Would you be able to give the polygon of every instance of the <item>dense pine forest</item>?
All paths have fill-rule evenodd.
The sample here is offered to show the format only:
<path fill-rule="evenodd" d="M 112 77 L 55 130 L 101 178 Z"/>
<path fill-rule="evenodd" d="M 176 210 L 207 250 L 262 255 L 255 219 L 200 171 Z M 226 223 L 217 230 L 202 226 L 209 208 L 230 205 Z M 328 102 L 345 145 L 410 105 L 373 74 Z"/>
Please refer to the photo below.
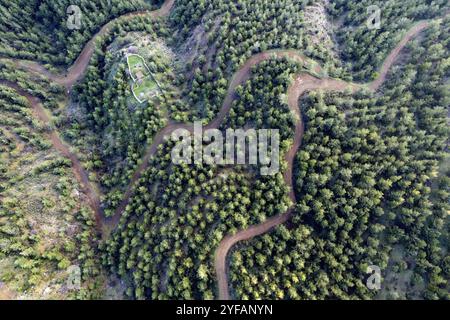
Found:
<path fill-rule="evenodd" d="M 62 89 L 48 83 L 45 79 L 37 78 L 30 82 L 27 74 L 15 70 L 13 66 L 7 63 L 0 65 L 0 102 L 1 111 L 0 122 L 1 127 L 0 134 L 1 149 L 0 164 L 0 280 L 11 285 L 9 289 L 2 292 L 1 298 L 42 299 L 56 299 L 60 298 L 85 299 L 99 297 L 98 291 L 101 284 L 97 279 L 100 275 L 99 261 L 96 257 L 98 239 L 95 232 L 92 212 L 85 202 L 84 196 L 79 192 L 78 184 L 71 170 L 71 162 L 52 148 L 52 126 L 34 118 L 42 106 L 32 106 L 36 101 L 17 93 L 31 94 L 40 98 L 47 110 L 56 111 L 63 106 L 58 97 Z M 68 276 L 67 269 L 76 264 L 83 268 L 82 285 L 78 292 L 67 290 L 64 278 Z M 8 87 L 12 80 L 17 83 L 17 88 Z"/>
<path fill-rule="evenodd" d="M 433 25 L 426 33 L 421 43 L 412 43 L 405 54 L 406 64 L 394 67 L 381 96 L 311 93 L 302 103 L 307 129 L 302 150 L 297 154 L 296 192 L 300 200 L 290 229 L 282 226 L 272 235 L 266 235 L 233 254 L 233 280 L 235 289 L 240 298 L 266 298 L 275 299 L 374 298 L 364 283 L 367 266 L 373 264 L 396 273 L 406 287 L 406 292 L 395 292 L 387 298 L 415 298 L 448 299 L 448 257 L 445 247 L 448 242 L 448 159 L 445 153 L 449 132 L 447 122 L 447 109 L 450 96 L 445 79 L 448 70 L 450 18 L 441 25 Z M 408 271 L 413 271 L 408 277 L 403 277 Z"/>
<path fill-rule="evenodd" d="M 12 1 L 2 1 L 1 6 L 1 56 L 37 61 L 54 66 L 69 66 L 78 57 L 87 41 L 91 39 L 94 34 L 99 31 L 101 26 L 113 19 L 127 13 L 159 7 L 162 1 L 158 0 L 151 1 L 139 0 L 124 1 L 120 0 L 105 0 L 93 1 L 81 0 L 39 1 L 16 0 Z M 74 16 L 74 20 L 68 23 L 67 12 L 68 6 L 77 6 L 82 14 L 80 18 Z M 78 22 L 84 27 L 76 28 Z M 73 11 L 74 15 L 79 11 Z M 71 27 L 71 23 L 76 27 Z"/>
<path fill-rule="evenodd" d="M 450 298 L 449 214 L 450 206 L 450 172 L 448 150 L 450 91 L 450 6 L 446 0 L 371 1 L 341 0 L 209 0 L 115 0 L 1 1 L 0 11 L 0 299 L 98 299 L 209 300 L 220 298 L 286 300 L 349 299 L 410 299 L 445 300 Z M 268 129 L 280 132 L 280 171 L 273 175 L 262 175 L 260 164 L 239 165 L 201 163 L 174 165 L 171 152 L 177 143 L 169 138 L 176 129 L 189 129 L 196 120 L 224 135 L 230 129 Z M 369 265 L 381 269 L 381 287 L 375 291 L 368 285 Z M 368 28 L 369 6 L 380 9 L 380 28 Z M 79 271 L 80 283 L 74 290 L 69 284 L 74 266 Z M 139 56 L 145 63 L 133 74 L 130 56 Z"/>

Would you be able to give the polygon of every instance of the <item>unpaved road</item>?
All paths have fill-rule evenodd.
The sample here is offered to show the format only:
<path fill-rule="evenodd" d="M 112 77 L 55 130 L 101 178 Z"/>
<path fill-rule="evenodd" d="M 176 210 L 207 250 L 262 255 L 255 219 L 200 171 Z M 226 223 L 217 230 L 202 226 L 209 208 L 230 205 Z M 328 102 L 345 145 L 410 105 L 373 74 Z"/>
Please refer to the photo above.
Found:
<path fill-rule="evenodd" d="M 425 29 L 429 27 L 430 23 L 429 21 L 422 21 L 417 24 L 408 31 L 396 47 L 391 52 L 385 60 L 379 72 L 378 78 L 368 85 L 370 89 L 376 91 L 383 84 L 390 69 L 398 57 L 400 53 L 408 43 L 412 39 Z"/>
<path fill-rule="evenodd" d="M 319 79 L 307 74 L 302 74 L 296 79 L 288 90 L 288 103 L 290 110 L 296 114 L 298 121 L 296 122 L 295 137 L 293 145 L 286 155 L 286 160 L 288 164 L 284 177 L 285 182 L 290 188 L 290 198 L 295 205 L 296 199 L 293 182 L 293 172 L 295 157 L 301 145 L 304 132 L 304 125 L 298 103 L 299 99 L 305 92 L 317 90 L 342 92 L 348 90 L 353 92 L 365 86 L 334 79 Z M 230 300 L 229 285 L 227 275 L 227 260 L 228 254 L 233 246 L 239 242 L 251 239 L 255 237 L 266 233 L 278 226 L 287 222 L 291 218 L 293 211 L 292 207 L 284 214 L 273 217 L 258 225 L 250 227 L 233 235 L 226 236 L 221 242 L 215 253 L 215 267 L 218 284 L 219 300 Z M 368 84 L 368 88 L 372 91 L 376 91 L 381 87 L 385 80 L 390 69 L 407 43 L 430 25 L 429 21 L 422 21 L 409 30 L 398 44 L 385 60 L 380 70 L 378 78 Z M 292 52 L 288 52 L 288 58 L 294 58 Z M 261 56 L 258 63 L 266 58 L 266 56 Z M 245 74 L 240 74 L 241 79 L 246 78 Z M 249 68 L 244 66 L 244 70 L 248 73 Z M 280 52 L 277 56 L 283 56 L 284 52 Z M 255 61 L 252 57 L 248 63 Z M 302 56 L 297 56 L 297 59 L 302 59 Z M 315 70 L 317 73 L 321 70 Z"/>
<path fill-rule="evenodd" d="M 96 213 L 96 221 L 102 226 L 111 231 L 117 224 L 133 194 L 135 185 L 147 167 L 149 160 L 156 152 L 158 147 L 174 130 L 182 128 L 192 131 L 192 125 L 171 122 L 155 136 L 154 141 L 147 149 L 145 156 L 134 174 L 122 201 L 112 218 L 105 218 L 100 209 L 99 197 L 95 189 L 90 184 L 86 173 L 77 158 L 61 140 L 54 130 L 51 134 L 51 139 L 56 149 L 72 161 L 75 175 L 82 184 L 93 208 L 97 208 Z M 297 118 L 294 143 L 286 156 L 288 168 L 284 175 L 284 180 L 290 188 L 290 198 L 294 204 L 296 200 L 293 184 L 293 164 L 297 153 L 301 145 L 304 132 L 304 126 L 298 104 L 299 99 L 305 92 L 314 90 L 341 91 L 347 90 L 354 91 L 366 86 L 358 85 L 331 78 L 321 79 L 302 72 L 296 79 L 288 90 L 288 105 Z M 107 33 L 115 20 L 140 15 L 149 14 L 155 17 L 166 16 L 174 4 L 174 0 L 166 0 L 161 9 L 151 12 L 135 12 L 120 17 L 108 23 L 89 41 L 72 67 L 63 75 L 54 75 L 38 64 L 31 62 L 17 62 L 21 67 L 31 72 L 41 74 L 56 82 L 69 88 L 82 78 L 85 72 L 95 48 L 95 39 L 99 36 Z M 288 221 L 292 214 L 292 206 L 285 214 L 270 218 L 263 223 L 256 225 L 224 238 L 219 245 L 215 254 L 215 267 L 218 280 L 219 299 L 224 300 L 229 299 L 228 283 L 226 265 L 227 256 L 231 248 L 237 243 L 263 234 Z M 234 98 L 236 88 L 250 77 L 252 67 L 274 56 L 304 61 L 304 56 L 289 50 L 266 52 L 254 55 L 237 71 L 230 82 L 227 94 L 221 109 L 216 118 L 206 128 L 218 128 L 229 112 Z M 412 38 L 429 26 L 429 21 L 419 23 L 409 30 L 402 40 L 386 59 L 381 68 L 377 79 L 366 85 L 371 90 L 376 91 L 384 82 L 388 72 L 401 51 Z M 5 84 L 15 89 L 29 100 L 39 118 L 46 123 L 50 123 L 48 117 L 38 100 L 22 90 L 15 84 L 7 83 Z M 320 71 L 320 67 L 317 68 L 316 72 Z"/>
<path fill-rule="evenodd" d="M 284 176 L 285 183 L 290 187 L 290 198 L 293 204 L 297 202 L 294 190 L 293 179 L 293 170 L 295 157 L 302 143 L 304 132 L 304 125 L 298 105 L 299 98 L 306 92 L 318 89 L 332 91 L 357 90 L 359 86 L 352 85 L 340 80 L 330 79 L 319 79 L 307 74 L 301 74 L 290 87 L 288 91 L 288 104 L 290 109 L 296 116 L 295 136 L 293 145 L 286 155 L 286 159 L 288 166 Z M 293 206 L 286 213 L 268 219 L 264 222 L 224 238 L 220 243 L 215 255 L 215 269 L 218 282 L 219 296 L 219 300 L 229 300 L 229 295 L 226 262 L 229 251 L 236 243 L 254 238 L 271 230 L 277 226 L 285 223 L 291 218 L 293 211 Z"/>
<path fill-rule="evenodd" d="M 52 122 L 38 98 L 31 95 L 16 84 L 5 80 L 0 80 L 0 84 L 11 88 L 18 92 L 22 96 L 26 98 L 32 107 L 35 117 L 47 126 L 52 128 L 48 134 L 48 137 L 55 149 L 59 151 L 62 155 L 70 160 L 72 164 L 72 170 L 78 182 L 80 183 L 83 190 L 88 199 L 90 206 L 95 212 L 96 225 L 100 231 L 102 212 L 100 202 L 100 197 L 97 191 L 90 182 L 87 174 L 78 158 L 62 140 L 57 132 L 52 126 Z"/>
<path fill-rule="evenodd" d="M 245 63 L 234 75 L 229 85 L 225 99 L 220 110 L 215 119 L 208 124 L 204 129 L 218 129 L 228 114 L 232 106 L 233 101 L 235 97 L 236 88 L 250 78 L 252 67 L 272 57 L 286 57 L 294 59 L 298 61 L 304 61 L 307 59 L 302 55 L 289 50 L 283 51 L 270 51 L 257 54 L 248 59 Z M 135 172 L 131 180 L 121 203 L 115 211 L 113 217 L 105 220 L 110 231 L 119 221 L 122 214 L 131 199 L 135 187 L 144 171 L 148 168 L 149 160 L 156 152 L 159 145 L 163 143 L 165 138 L 170 136 L 176 129 L 185 129 L 193 132 L 193 124 L 187 124 L 171 122 L 155 136 L 152 143 L 147 149 L 142 161 Z"/>
<path fill-rule="evenodd" d="M 57 75 L 50 72 L 43 66 L 35 62 L 28 61 L 14 60 L 17 66 L 31 73 L 43 76 L 56 83 L 66 87 L 68 90 L 78 81 L 83 78 L 95 49 L 95 42 L 97 38 L 108 33 L 114 23 L 119 20 L 126 19 L 142 15 L 149 16 L 153 18 L 164 17 L 168 15 L 174 4 L 174 0 L 166 0 L 159 9 L 152 11 L 139 11 L 126 14 L 112 20 L 103 26 L 92 38 L 85 46 L 73 65 L 63 75 Z M 85 171 L 77 157 L 62 140 L 59 136 L 56 130 L 53 129 L 49 135 L 52 145 L 64 156 L 71 160 L 73 171 L 84 192 L 89 200 L 89 204 L 94 211 L 97 229 L 102 233 L 109 231 L 109 227 L 114 226 L 119 222 L 120 214 L 116 219 L 106 218 L 101 207 L 101 198 L 97 190 L 89 180 L 87 172 Z M 46 125 L 51 125 L 51 120 L 39 100 L 31 95 L 16 84 L 8 81 L 0 81 L 0 83 L 12 88 L 27 99 L 32 107 L 36 116 L 40 120 Z M 151 156 L 156 150 L 156 145 L 154 149 L 150 148 L 146 156 L 143 160 L 143 164 L 146 164 Z M 137 181 L 140 175 L 144 169 L 142 164 L 136 172 L 132 181 Z M 133 188 L 129 188 L 126 194 L 127 199 L 131 197 Z M 160 142 L 163 142 L 164 130 L 158 134 L 161 136 Z M 121 212 L 125 209 L 125 204 Z"/>
<path fill-rule="evenodd" d="M 19 66 L 31 72 L 43 75 L 54 82 L 64 86 L 68 89 L 74 85 L 78 81 L 82 79 L 88 66 L 95 49 L 95 43 L 98 38 L 108 33 L 115 22 L 120 20 L 129 19 L 138 16 L 149 16 L 153 18 L 165 17 L 169 14 L 175 0 L 166 0 L 161 7 L 162 8 L 152 11 L 139 11 L 126 14 L 110 21 L 101 28 L 99 32 L 95 34 L 89 42 L 85 46 L 73 65 L 69 68 L 67 72 L 61 75 L 56 75 L 50 72 L 41 65 L 37 63 L 28 61 L 22 61 L 18 60 L 17 62 Z"/>

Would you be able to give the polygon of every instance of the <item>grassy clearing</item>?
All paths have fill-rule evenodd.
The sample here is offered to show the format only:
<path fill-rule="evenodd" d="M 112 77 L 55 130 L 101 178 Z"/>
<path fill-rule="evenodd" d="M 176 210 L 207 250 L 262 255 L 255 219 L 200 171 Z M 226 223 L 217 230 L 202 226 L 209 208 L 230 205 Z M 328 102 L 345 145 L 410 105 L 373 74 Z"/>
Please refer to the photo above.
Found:
<path fill-rule="evenodd" d="M 138 99 L 142 101 L 147 100 L 151 98 L 155 95 L 155 90 L 159 89 L 158 88 L 156 82 L 154 81 L 150 78 L 145 78 L 147 79 L 142 80 L 142 82 L 136 82 L 133 86 L 133 91 L 135 95 Z"/>
<path fill-rule="evenodd" d="M 155 96 L 158 89 L 158 86 L 146 64 L 144 59 L 140 56 L 135 54 L 127 55 L 127 60 L 130 74 L 134 82 L 132 86 L 132 90 L 135 97 L 141 104 Z"/>
<path fill-rule="evenodd" d="M 132 54 L 134 55 L 128 55 L 127 58 L 130 73 L 134 81 L 141 79 L 143 79 L 149 76 L 150 76 L 150 72 L 146 65 L 144 60 L 141 56 Z"/>

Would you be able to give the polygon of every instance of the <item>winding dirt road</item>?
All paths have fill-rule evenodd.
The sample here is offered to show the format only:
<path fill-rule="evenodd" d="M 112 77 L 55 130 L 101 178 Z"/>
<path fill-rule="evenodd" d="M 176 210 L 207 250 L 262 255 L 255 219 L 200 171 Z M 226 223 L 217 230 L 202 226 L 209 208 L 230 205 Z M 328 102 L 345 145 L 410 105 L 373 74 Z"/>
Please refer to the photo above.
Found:
<path fill-rule="evenodd" d="M 284 175 L 284 180 L 290 188 L 290 197 L 293 203 L 297 203 L 293 185 L 293 166 L 296 155 L 301 145 L 304 132 L 304 125 L 298 103 L 299 99 L 305 92 L 314 90 L 341 91 L 347 90 L 354 91 L 364 88 L 374 91 L 378 90 L 385 80 L 388 72 L 401 51 L 412 38 L 429 26 L 429 21 L 423 21 L 411 28 L 397 46 L 386 59 L 381 68 L 377 80 L 367 84 L 355 84 L 329 78 L 317 78 L 304 72 L 298 76 L 288 90 L 288 104 L 290 109 L 296 116 L 295 137 L 294 142 L 286 157 L 288 168 Z M 99 226 L 110 231 L 118 224 L 120 218 L 131 198 L 136 184 L 148 166 L 149 159 L 155 154 L 159 146 L 174 130 L 182 128 L 192 131 L 192 125 L 171 122 L 156 135 L 152 144 L 148 148 L 139 166 L 134 174 L 122 201 L 112 218 L 105 218 L 102 212 L 100 204 L 100 197 L 95 189 L 90 183 L 86 172 L 77 158 L 62 141 L 55 130 L 51 130 L 50 137 L 55 148 L 72 161 L 73 168 L 75 175 L 82 185 L 96 214 L 96 219 Z M 139 15 L 150 15 L 155 18 L 168 15 L 174 3 L 174 0 L 166 0 L 160 9 L 152 12 L 136 12 L 127 14 L 109 22 L 88 42 L 72 67 L 64 75 L 54 75 L 38 64 L 33 62 L 15 61 L 20 67 L 33 73 L 38 73 L 67 88 L 71 87 L 84 76 L 95 47 L 95 41 L 97 37 L 107 33 L 114 21 Z M 229 251 L 237 243 L 263 234 L 284 223 L 290 219 L 293 211 L 293 206 L 285 214 L 270 218 L 262 224 L 256 225 L 224 238 L 219 245 L 215 254 L 215 268 L 218 281 L 219 299 L 224 300 L 229 299 L 229 295 L 226 262 Z M 291 50 L 277 50 L 254 55 L 237 71 L 230 82 L 227 94 L 221 109 L 216 118 L 206 128 L 218 128 L 229 112 L 235 97 L 236 88 L 250 77 L 252 67 L 275 56 L 305 61 L 304 56 Z M 26 97 L 32 106 L 38 118 L 46 124 L 51 124 L 50 120 L 38 99 L 30 95 L 15 84 L 3 80 L 1 83 L 13 88 L 20 94 Z"/>
<path fill-rule="evenodd" d="M 369 88 L 374 91 L 381 87 L 384 82 L 389 71 L 392 65 L 393 65 L 400 53 L 408 43 L 412 39 L 418 35 L 421 32 L 429 27 L 430 23 L 429 21 L 422 21 L 418 23 L 408 31 L 396 47 L 391 52 L 385 60 L 381 69 L 380 69 L 378 78 L 369 84 Z"/>
<path fill-rule="evenodd" d="M 290 198 L 293 204 L 297 203 L 293 181 L 293 170 L 295 157 L 301 145 L 305 129 L 298 103 L 301 96 L 306 92 L 315 90 L 338 91 L 350 90 L 354 91 L 361 88 L 360 86 L 344 82 L 344 81 L 333 79 L 319 79 L 307 74 L 301 74 L 295 80 L 288 90 L 288 104 L 291 111 L 296 115 L 295 136 L 293 145 L 286 155 L 287 169 L 284 175 L 285 183 L 290 187 Z M 294 209 L 292 206 L 286 213 L 267 219 L 263 224 L 256 225 L 232 235 L 226 236 L 220 243 L 215 256 L 215 266 L 218 283 L 219 295 L 219 300 L 229 300 L 229 295 L 227 273 L 227 256 L 231 249 L 236 243 L 247 240 L 266 233 L 277 226 L 286 223 L 291 217 Z"/>
<path fill-rule="evenodd" d="M 42 75 L 54 82 L 66 87 L 68 89 L 72 87 L 76 82 L 83 78 L 95 49 L 95 43 L 98 38 L 108 33 L 113 25 L 115 23 L 120 20 L 124 20 L 139 16 L 148 16 L 155 19 L 161 17 L 166 17 L 170 12 L 174 4 L 174 0 L 166 0 L 159 9 L 152 11 L 145 10 L 141 11 L 138 11 L 122 15 L 110 21 L 101 28 L 99 32 L 97 32 L 85 46 L 73 65 L 63 74 L 57 75 L 50 72 L 44 67 L 36 62 L 16 60 L 16 63 L 21 67 L 31 72 Z"/>
<path fill-rule="evenodd" d="M 138 16 L 149 16 L 155 19 L 161 17 L 168 16 L 174 4 L 174 0 L 166 0 L 160 8 L 153 11 L 139 11 L 126 14 L 110 21 L 101 28 L 84 47 L 82 51 L 72 66 L 64 74 L 55 74 L 49 71 L 43 66 L 36 62 L 13 59 L 6 59 L 14 62 L 17 67 L 34 74 L 43 76 L 51 81 L 63 86 L 69 91 L 77 82 L 83 78 L 95 49 L 96 40 L 109 32 L 113 24 L 119 20 L 128 19 Z M 59 136 L 56 130 L 52 130 L 49 136 L 53 146 L 64 156 L 71 160 L 74 173 L 89 201 L 90 206 L 94 210 L 97 229 L 103 234 L 107 233 L 118 224 L 120 217 L 128 202 L 126 200 L 116 212 L 120 212 L 112 218 L 105 217 L 101 206 L 101 198 L 97 190 L 89 180 L 87 172 L 85 171 L 77 157 L 62 140 Z M 38 98 L 32 96 L 16 84 L 8 81 L 0 81 L 1 84 L 12 88 L 27 99 L 32 107 L 38 119 L 46 125 L 51 125 L 51 120 L 42 105 Z M 157 151 L 157 145 L 149 148 L 141 164 L 133 177 L 133 183 L 137 181 L 144 170 L 149 159 Z M 162 143 L 165 133 L 168 128 L 165 128 L 155 137 L 155 141 Z M 133 188 L 129 187 L 125 195 L 125 199 L 129 199 L 132 195 Z"/>
<path fill-rule="evenodd" d="M 11 88 L 18 92 L 22 96 L 26 98 L 32 107 L 35 117 L 47 126 L 52 128 L 48 135 L 48 137 L 55 149 L 59 151 L 62 155 L 70 160 L 72 164 L 72 170 L 77 180 L 81 185 L 82 188 L 88 199 L 90 206 L 95 212 L 96 225 L 100 232 L 102 214 L 100 197 L 97 191 L 90 182 L 87 174 L 78 158 L 62 140 L 57 132 L 52 125 L 52 122 L 46 111 L 42 105 L 39 99 L 31 95 L 16 84 L 5 80 L 0 80 L 0 84 Z"/>
<path fill-rule="evenodd" d="M 293 183 L 293 172 L 295 156 L 301 146 L 304 133 L 304 125 L 298 103 L 299 99 L 305 92 L 318 90 L 343 92 L 348 90 L 354 92 L 365 87 L 374 92 L 378 90 L 384 82 L 390 69 L 397 59 L 401 52 L 408 43 L 421 32 L 430 26 L 430 21 L 422 21 L 417 24 L 408 31 L 402 39 L 385 60 L 379 72 L 378 78 L 366 85 L 362 84 L 356 84 L 330 78 L 324 79 L 319 79 L 308 74 L 302 74 L 297 77 L 288 90 L 288 103 L 290 110 L 296 114 L 297 120 L 295 131 L 295 137 L 293 145 L 286 156 L 286 160 L 288 164 L 284 177 L 285 182 L 290 188 L 290 199 L 294 204 L 297 202 Z M 266 233 L 278 226 L 285 223 L 291 218 L 294 208 L 292 207 L 284 214 L 270 218 L 261 224 L 250 227 L 233 235 L 226 236 L 221 242 L 216 250 L 215 259 L 215 267 L 218 284 L 219 300 L 230 300 L 229 285 L 227 274 L 227 260 L 228 254 L 233 246 L 242 241 L 249 240 L 255 237 Z M 287 52 L 288 58 L 294 58 L 292 52 Z M 303 59 L 303 56 L 297 55 L 297 59 Z M 246 63 L 251 63 L 252 59 Z M 248 73 L 249 68 L 245 68 Z M 320 73 L 320 69 L 315 71 Z"/>
<path fill-rule="evenodd" d="M 291 50 L 273 50 L 257 54 L 249 58 L 234 75 L 229 85 L 225 99 L 219 112 L 215 118 L 204 129 L 218 129 L 228 114 L 235 98 L 236 88 L 250 79 L 251 71 L 252 67 L 264 61 L 274 57 L 283 57 L 304 62 L 310 60 L 303 55 Z M 116 210 L 112 218 L 105 219 L 109 229 L 111 229 L 118 223 L 123 212 L 131 199 L 135 187 L 141 176 L 148 166 L 148 162 L 152 156 L 156 153 L 158 146 L 163 143 L 165 138 L 170 136 L 176 129 L 185 129 L 193 133 L 193 124 L 179 123 L 172 121 L 154 137 L 152 144 L 148 147 L 141 163 L 135 172 L 130 182 L 122 201 Z M 315 71 L 321 72 L 320 69 Z"/>

